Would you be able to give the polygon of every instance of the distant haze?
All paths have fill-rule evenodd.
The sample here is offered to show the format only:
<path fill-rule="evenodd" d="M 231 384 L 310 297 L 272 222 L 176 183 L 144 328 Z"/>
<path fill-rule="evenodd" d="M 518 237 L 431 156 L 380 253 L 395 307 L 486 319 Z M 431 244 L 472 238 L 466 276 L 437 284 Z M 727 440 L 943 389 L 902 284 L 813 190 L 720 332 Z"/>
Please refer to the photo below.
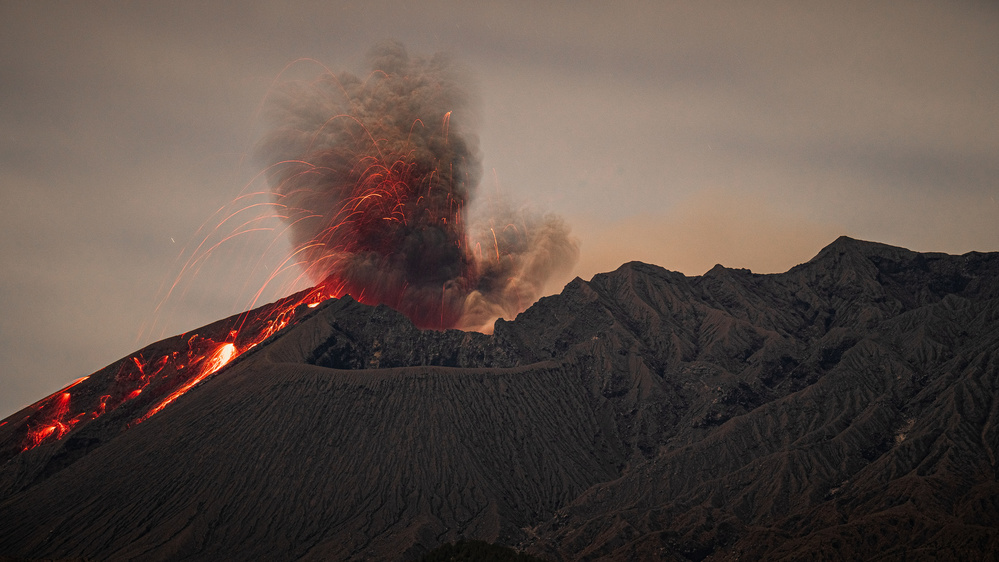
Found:
<path fill-rule="evenodd" d="M 334 71 L 360 71 L 368 48 L 381 40 L 398 39 L 414 53 L 448 52 L 477 81 L 480 99 L 481 194 L 564 217 L 581 249 L 575 269 L 547 284 L 553 292 L 575 274 L 585 278 L 637 259 L 696 276 L 716 263 L 763 272 L 779 272 L 808 259 L 840 234 L 931 252 L 999 251 L 999 68 L 999 7 L 992 2 L 695 3 L 658 2 L 473 5 L 455 2 L 241 2 L 237 7 L 191 2 L 109 4 L 4 2 L 0 7 L 0 195 L 5 213 L 0 240 L 0 416 L 7 415 L 157 338 L 191 329 L 245 308 L 288 252 L 279 225 L 235 239 L 198 264 L 155 315 L 156 309 L 212 215 L 261 181 L 252 150 L 266 129 L 261 109 L 276 80 L 314 78 L 322 63 Z M 290 287 L 276 282 L 260 298 L 273 299 Z"/>

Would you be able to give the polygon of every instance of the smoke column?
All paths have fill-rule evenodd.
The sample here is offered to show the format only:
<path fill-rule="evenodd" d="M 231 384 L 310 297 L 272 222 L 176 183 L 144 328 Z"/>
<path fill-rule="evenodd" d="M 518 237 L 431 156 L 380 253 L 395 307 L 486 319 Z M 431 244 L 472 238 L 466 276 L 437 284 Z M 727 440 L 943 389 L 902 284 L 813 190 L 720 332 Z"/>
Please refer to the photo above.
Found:
<path fill-rule="evenodd" d="M 294 258 L 314 282 L 369 304 L 384 303 L 407 315 L 420 328 L 487 329 L 498 316 L 511 317 L 534 302 L 550 275 L 567 273 L 578 257 L 578 247 L 560 218 L 510 210 L 509 205 L 494 205 L 491 214 L 468 229 L 465 213 L 482 173 L 469 82 L 444 54 L 425 59 L 409 56 L 401 44 L 391 43 L 375 47 L 368 55 L 371 72 L 364 80 L 347 73 L 323 75 L 311 82 L 287 83 L 269 99 L 265 114 L 271 128 L 258 147 L 257 156 L 267 167 L 268 181 L 290 231 Z"/>

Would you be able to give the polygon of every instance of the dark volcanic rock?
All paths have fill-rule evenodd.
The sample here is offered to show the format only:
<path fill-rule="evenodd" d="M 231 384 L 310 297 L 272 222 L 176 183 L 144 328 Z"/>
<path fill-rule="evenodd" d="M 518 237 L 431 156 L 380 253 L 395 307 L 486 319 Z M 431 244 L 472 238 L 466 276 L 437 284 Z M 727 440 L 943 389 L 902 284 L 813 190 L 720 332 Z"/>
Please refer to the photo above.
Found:
<path fill-rule="evenodd" d="M 498 321 L 493 336 L 455 331 L 420 332 L 394 310 L 331 300 L 140 425 L 123 430 L 127 408 L 114 419 L 99 418 L 58 441 L 12 456 L 0 469 L 0 556 L 29 558 L 158 559 L 416 559 L 440 544 L 468 538 L 503 543 L 552 560 L 997 559 L 999 529 L 999 254 L 931 255 L 841 237 L 810 261 L 783 274 L 763 275 L 720 267 L 694 278 L 637 262 L 568 286 L 560 295 L 544 298 L 512 322 Z"/>

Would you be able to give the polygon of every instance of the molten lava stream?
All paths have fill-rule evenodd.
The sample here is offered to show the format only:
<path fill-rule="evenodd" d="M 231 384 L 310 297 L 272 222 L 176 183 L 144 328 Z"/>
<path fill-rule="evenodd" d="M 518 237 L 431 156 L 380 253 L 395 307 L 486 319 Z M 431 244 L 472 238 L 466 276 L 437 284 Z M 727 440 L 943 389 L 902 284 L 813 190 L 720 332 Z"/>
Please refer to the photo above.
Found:
<path fill-rule="evenodd" d="M 97 390 L 89 389 L 89 394 L 99 394 L 99 400 L 94 404 L 80 403 L 76 412 L 71 411 L 71 394 L 69 390 L 91 377 L 83 377 L 35 404 L 35 413 L 26 418 L 27 426 L 21 451 L 27 451 L 49 441 L 59 440 L 69 434 L 80 421 L 90 422 L 140 396 L 149 385 L 170 385 L 188 369 L 199 369 L 197 374 L 173 390 L 132 424 L 139 423 L 154 415 L 209 376 L 217 372 L 239 356 L 294 322 L 300 307 L 304 305 L 311 310 L 327 300 L 341 296 L 337 285 L 321 284 L 304 294 L 244 315 L 238 325 L 232 327 L 226 338 L 230 342 L 218 343 L 210 338 L 195 335 L 187 340 L 188 349 L 184 351 L 176 350 L 146 359 L 141 354 L 131 357 L 123 363 L 110 386 Z"/>
<path fill-rule="evenodd" d="M 135 422 L 140 423 L 151 417 L 209 376 L 220 370 L 234 359 L 292 323 L 296 314 L 296 309 L 303 304 L 313 309 L 323 302 L 337 296 L 335 291 L 331 291 L 324 285 L 320 285 L 296 301 L 274 309 L 271 313 L 257 317 L 251 321 L 245 319 L 241 325 L 230 333 L 230 337 L 236 338 L 241 332 L 254 334 L 253 338 L 239 349 L 234 343 L 219 344 L 203 361 L 203 365 L 198 375 L 192 378 L 176 389 Z M 188 356 L 188 364 L 198 361 Z M 193 350 L 188 354 L 194 354 Z"/>
<path fill-rule="evenodd" d="M 59 396 L 53 411 L 48 417 L 47 421 L 42 425 L 30 430 L 26 436 L 23 450 L 28 450 L 36 447 L 51 437 L 58 439 L 70 431 L 73 425 L 79 422 L 82 414 L 67 420 L 66 417 L 69 413 L 71 394 L 63 391 Z M 80 380 L 69 387 L 75 386 Z"/>
<path fill-rule="evenodd" d="M 205 359 L 205 363 L 200 373 L 196 376 L 192 378 L 171 393 L 137 421 L 138 424 L 144 421 L 164 408 L 208 376 L 214 373 L 223 367 L 239 354 L 236 347 L 233 343 L 226 343 L 218 346 L 209 357 Z"/>

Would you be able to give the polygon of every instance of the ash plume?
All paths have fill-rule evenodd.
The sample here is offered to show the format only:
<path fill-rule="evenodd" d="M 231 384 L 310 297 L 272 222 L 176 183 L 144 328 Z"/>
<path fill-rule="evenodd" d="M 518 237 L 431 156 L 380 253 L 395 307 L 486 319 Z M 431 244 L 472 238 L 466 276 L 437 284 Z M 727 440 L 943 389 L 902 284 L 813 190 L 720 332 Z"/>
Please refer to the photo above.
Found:
<path fill-rule="evenodd" d="M 567 275 L 579 256 L 578 244 L 570 234 L 570 229 L 560 216 L 552 214 L 543 215 L 526 208 L 515 208 L 507 201 L 490 201 L 484 210 L 483 219 L 472 221 L 479 276 L 475 288 L 466 296 L 463 313 L 458 328 L 489 332 L 495 320 L 500 317 L 510 319 L 536 301 L 543 293 L 546 281 Z"/>
<path fill-rule="evenodd" d="M 468 228 L 465 215 L 482 173 L 476 133 L 475 94 L 468 77 L 443 53 L 427 58 L 411 57 L 400 43 L 387 43 L 372 49 L 368 57 L 371 72 L 363 78 L 347 73 L 324 75 L 309 83 L 297 82 L 284 85 L 268 102 L 266 117 L 272 127 L 258 147 L 257 156 L 265 165 L 275 201 L 281 208 L 293 242 L 293 259 L 302 265 L 312 281 L 369 304 L 386 304 L 404 313 L 419 327 L 488 329 L 497 316 L 511 317 L 534 302 L 550 275 L 567 273 L 578 257 L 578 246 L 559 217 L 501 211 Z"/>

